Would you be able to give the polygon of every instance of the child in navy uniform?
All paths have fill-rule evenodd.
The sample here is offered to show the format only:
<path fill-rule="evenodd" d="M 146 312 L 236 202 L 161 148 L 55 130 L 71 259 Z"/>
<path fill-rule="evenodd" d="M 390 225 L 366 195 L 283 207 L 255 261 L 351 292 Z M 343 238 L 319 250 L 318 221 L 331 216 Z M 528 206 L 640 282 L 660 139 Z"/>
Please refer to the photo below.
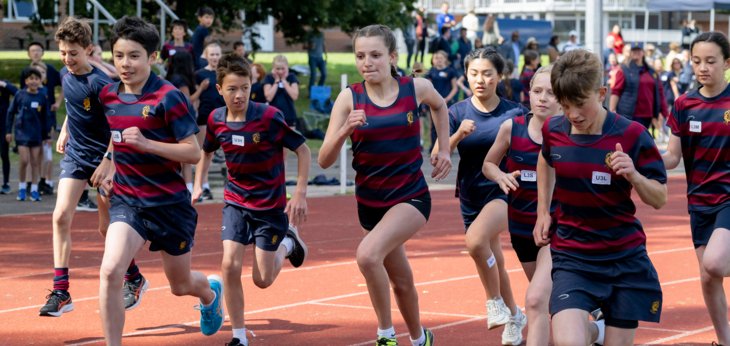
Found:
<path fill-rule="evenodd" d="M 25 201 L 27 197 L 26 182 L 26 170 L 29 165 L 31 169 L 31 185 L 30 200 L 39 202 L 41 198 L 38 188 L 41 162 L 41 147 L 44 142 L 50 141 L 50 127 L 52 122 L 49 102 L 46 94 L 40 91 L 42 76 L 38 70 L 28 67 L 23 70 L 21 75 L 26 87 L 17 93 L 8 110 L 6 121 L 6 139 L 8 143 L 15 140 L 20 158 L 19 163 L 19 189 L 17 197 L 17 201 Z"/>
<path fill-rule="evenodd" d="M 730 326 L 728 322 L 728 309 L 723 281 L 730 275 L 730 214 L 730 111 L 730 87 L 724 76 L 730 65 L 730 45 L 726 36 L 718 32 L 708 32 L 698 35 L 691 45 L 692 67 L 701 87 L 678 97 L 668 121 L 671 132 L 667 151 L 663 156 L 666 169 L 674 169 L 683 159 L 686 173 L 688 205 L 692 238 L 699 264 L 702 291 L 709 316 L 713 323 L 717 339 L 712 345 L 730 345 Z"/>
<path fill-rule="evenodd" d="M 206 60 L 202 56 L 205 46 L 206 39 L 210 34 L 210 28 L 212 25 L 215 18 L 215 12 L 210 7 L 204 6 L 198 9 L 196 14 L 199 24 L 194 31 L 192 38 L 192 54 L 196 69 L 203 68 L 206 64 Z"/>
<path fill-rule="evenodd" d="M 300 238 L 296 227 L 288 227 L 289 219 L 296 226 L 306 219 L 306 194 L 308 173 L 311 157 L 303 136 L 287 126 L 281 113 L 274 107 L 249 101 L 252 79 L 250 66 L 239 55 L 231 54 L 223 58 L 217 69 L 217 89 L 227 105 L 213 111 L 209 116 L 203 149 L 204 155 L 196 170 L 202 174 L 197 175 L 192 201 L 202 194 L 202 178 L 207 173 L 215 151 L 222 147 L 225 154 L 228 174 L 224 197 L 222 237 L 223 243 L 223 262 L 222 266 L 225 296 L 233 331 L 233 340 L 226 345 L 235 346 L 248 345 L 244 321 L 244 299 L 241 281 L 241 272 L 245 245 L 255 244 L 254 255 L 253 280 L 256 287 L 265 288 L 272 284 L 280 272 L 283 260 L 288 257 L 293 266 L 298 267 L 303 263 L 307 253 L 307 248 Z M 284 148 L 294 151 L 299 159 L 296 191 L 287 204 L 286 198 L 285 179 L 283 158 Z"/>
<path fill-rule="evenodd" d="M 174 86 L 151 72 L 160 38 L 155 27 L 139 18 L 125 16 L 114 25 L 111 41 L 115 66 L 120 73 L 121 81 L 106 85 L 99 94 L 109 125 L 114 150 L 113 159 L 115 170 L 113 181 L 105 180 L 104 187 L 110 198 L 110 223 L 106 238 L 105 249 L 100 271 L 100 311 L 106 343 L 115 346 L 121 344 L 124 324 L 124 307 L 121 299 L 122 279 L 126 267 L 136 253 L 149 241 L 150 251 L 160 251 L 165 273 L 172 293 L 179 296 L 188 295 L 200 298 L 201 332 L 205 335 L 212 335 L 220 329 L 224 316 L 222 305 L 222 283 L 220 277 L 212 275 L 207 278 L 202 273 L 191 271 L 191 253 L 197 221 L 197 213 L 190 203 L 190 195 L 181 174 L 181 163 L 195 164 L 200 160 L 200 149 L 195 136 L 198 129 L 189 100 Z"/>
<path fill-rule="evenodd" d="M 422 162 L 418 105 L 425 104 L 431 108 L 442 150 L 431 155 L 432 177 L 438 180 L 448 175 L 451 163 L 447 147 L 447 112 L 445 104 L 430 82 L 424 79 L 398 76 L 395 66 L 397 60 L 396 41 L 392 31 L 384 25 L 371 25 L 356 31 L 353 40 L 357 69 L 365 81 L 353 84 L 338 95 L 333 107 L 332 115 L 318 159 L 321 167 L 327 168 L 336 161 L 342 146 L 348 137 L 352 139 L 353 165 L 356 172 L 356 197 L 360 223 L 365 235 L 357 250 L 357 262 L 366 281 L 370 298 L 378 320 L 377 345 L 398 345 L 392 321 L 389 289 L 391 285 L 406 325 L 413 345 L 432 346 L 434 341 L 433 333 L 421 325 L 417 292 L 404 245 L 428 220 L 431 208 L 430 193 L 421 169 Z"/>
<path fill-rule="evenodd" d="M 550 244 L 553 264 L 552 274 L 553 284 L 550 302 L 555 345 L 586 345 L 602 338 L 598 328 L 589 322 L 589 313 L 600 307 L 605 317 L 605 345 L 631 345 L 639 321 L 660 322 L 662 294 L 657 274 L 647 254 L 646 237 L 641 224 L 634 214 L 636 209 L 630 196 L 634 188 L 643 202 L 657 209 L 664 205 L 667 197 L 666 174 L 662 160 L 653 140 L 644 127 L 615 113 L 609 112 L 602 106 L 607 90 L 603 82 L 603 66 L 599 56 L 578 48 L 563 55 L 553 66 L 551 82 L 555 95 L 566 116 L 552 116 L 542 128 L 543 144 L 537 167 L 538 191 L 537 220 L 533 234 L 537 245 Z M 553 220 L 550 211 L 554 195 L 558 205 L 556 231 L 551 232 Z"/>
<path fill-rule="evenodd" d="M 6 133 L 6 118 L 11 99 L 19 91 L 11 82 L 4 80 L 0 80 L 0 135 Z M 2 168 L 3 178 L 2 185 L 0 188 L 0 194 L 8 194 L 12 191 L 9 184 L 10 172 L 9 143 L 6 141 L 0 138 L 0 158 L 2 161 Z"/>
<path fill-rule="evenodd" d="M 282 55 L 278 55 L 273 58 L 271 73 L 264 78 L 262 83 L 265 96 L 270 105 L 275 107 L 282 112 L 288 125 L 297 129 L 298 123 L 295 102 L 298 98 L 299 94 L 299 83 L 296 75 L 290 72 L 287 58 Z"/>
<path fill-rule="evenodd" d="M 203 54 L 207 60 L 207 65 L 195 72 L 195 81 L 199 86 L 200 91 L 198 112 L 197 117 L 197 123 L 200 130 L 198 134 L 198 142 L 201 144 L 205 136 L 207 120 L 211 112 L 216 109 L 225 105 L 223 99 L 216 89 L 216 69 L 221 56 L 221 48 L 219 44 L 215 42 L 210 42 L 205 47 Z M 203 193 L 199 198 L 212 201 L 213 197 L 208 181 L 208 177 L 206 174 L 203 178 Z"/>

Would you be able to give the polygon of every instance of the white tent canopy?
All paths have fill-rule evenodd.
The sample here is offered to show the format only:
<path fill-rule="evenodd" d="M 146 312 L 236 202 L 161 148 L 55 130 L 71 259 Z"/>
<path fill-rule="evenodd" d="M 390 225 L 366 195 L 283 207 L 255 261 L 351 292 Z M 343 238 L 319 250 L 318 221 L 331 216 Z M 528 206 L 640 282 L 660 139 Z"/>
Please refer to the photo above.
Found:
<path fill-rule="evenodd" d="M 715 14 L 715 10 L 719 9 L 726 10 L 730 10 L 730 0 L 694 0 L 690 1 L 684 0 L 648 0 L 647 5 L 647 12 L 652 11 L 688 11 L 692 12 L 703 11 L 710 11 L 710 31 L 714 31 Z"/>

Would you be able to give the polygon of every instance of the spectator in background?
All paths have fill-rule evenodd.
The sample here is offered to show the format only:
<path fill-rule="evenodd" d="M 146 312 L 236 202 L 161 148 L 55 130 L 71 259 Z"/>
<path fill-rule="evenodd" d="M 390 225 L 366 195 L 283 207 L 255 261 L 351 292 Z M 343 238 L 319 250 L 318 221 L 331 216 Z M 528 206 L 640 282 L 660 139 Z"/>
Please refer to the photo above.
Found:
<path fill-rule="evenodd" d="M 672 64 L 674 59 L 676 58 L 680 58 L 681 60 L 681 55 L 680 44 L 677 42 L 672 42 L 670 43 L 669 44 L 669 50 L 666 56 L 665 61 L 665 65 L 664 69 L 667 70 L 671 70 L 672 68 L 671 64 Z"/>
<path fill-rule="evenodd" d="M 233 53 L 243 58 L 247 63 L 252 64 L 253 62 L 249 57 L 249 55 L 245 48 L 245 44 L 241 41 L 235 41 L 233 45 Z"/>
<path fill-rule="evenodd" d="M 538 51 L 530 49 L 526 49 L 524 53 L 524 63 L 523 68 L 520 75 L 520 82 L 522 86 L 522 98 L 521 96 L 522 105 L 529 109 L 531 108 L 529 97 L 530 86 L 533 76 L 539 67 L 540 61 L 540 56 Z"/>
<path fill-rule="evenodd" d="M 266 71 L 262 64 L 257 63 L 251 64 L 251 77 L 252 83 L 251 87 L 250 100 L 254 102 L 267 103 L 266 98 L 264 94 L 263 83 L 262 85 L 263 80 L 266 75 Z"/>
<path fill-rule="evenodd" d="M 535 37 L 529 37 L 526 44 L 523 52 L 527 50 L 533 50 L 537 52 L 539 52 L 539 46 L 537 41 Z"/>
<path fill-rule="evenodd" d="M 605 46 L 603 50 L 602 54 L 604 69 L 606 71 L 608 71 L 609 67 L 608 57 L 612 54 L 615 54 L 614 43 L 614 36 L 613 36 L 609 34 L 605 39 Z"/>
<path fill-rule="evenodd" d="M 513 31 L 511 35 L 511 39 L 509 41 L 505 41 L 501 46 L 500 53 L 505 60 L 513 61 L 513 65 L 518 65 L 521 53 L 524 49 L 524 43 L 520 40 L 519 31 Z M 512 77 L 517 79 L 518 74 L 513 73 Z"/>
<path fill-rule="evenodd" d="M 615 24 L 612 29 L 611 33 L 609 33 L 609 36 L 613 37 L 614 44 L 613 48 L 615 53 L 618 54 L 622 54 L 624 47 L 625 44 L 624 39 L 621 32 L 621 27 L 617 24 Z"/>
<path fill-rule="evenodd" d="M 645 56 L 649 65 L 654 67 L 654 61 L 657 60 L 661 60 L 664 56 L 662 52 L 661 51 L 657 49 L 655 45 L 651 43 L 647 43 L 644 49 L 645 51 Z"/>
<path fill-rule="evenodd" d="M 483 44 L 481 39 L 478 39 L 474 41 L 474 45 L 473 50 L 480 49 L 480 48 L 484 48 L 484 44 Z"/>
<path fill-rule="evenodd" d="M 199 99 L 199 104 L 197 117 L 196 121 L 199 129 L 197 136 L 198 143 L 203 143 L 206 132 L 207 121 L 211 113 L 216 109 L 225 105 L 223 98 L 217 90 L 217 79 L 216 70 L 221 57 L 221 48 L 219 44 L 215 42 L 209 42 L 205 47 L 203 52 L 207 65 L 195 72 L 195 82 L 202 90 Z M 203 189 L 202 198 L 199 202 L 203 199 L 212 201 L 213 197 L 210 187 L 207 176 L 204 176 L 202 185 Z"/>
<path fill-rule="evenodd" d="M 188 29 L 187 23 L 183 20 L 173 20 L 171 24 L 171 33 L 172 39 L 165 43 L 160 51 L 160 57 L 163 62 L 167 61 L 169 57 L 175 55 L 175 52 L 186 51 L 193 56 L 193 45 L 189 42 L 185 41 L 185 37 Z"/>
<path fill-rule="evenodd" d="M 265 96 L 270 105 L 275 107 L 281 111 L 287 123 L 290 127 L 297 128 L 298 124 L 296 109 L 294 103 L 298 99 L 299 93 L 299 82 L 296 76 L 290 72 L 287 58 L 282 55 L 278 55 L 273 58 L 271 73 L 264 78 L 263 87 Z"/>
<path fill-rule="evenodd" d="M 452 28 L 455 24 L 455 20 L 453 15 L 449 13 L 449 2 L 444 1 L 441 6 L 441 13 L 437 15 L 436 20 L 437 24 L 437 28 L 440 34 L 442 28 L 445 27 Z"/>
<path fill-rule="evenodd" d="M 678 86 L 680 94 L 682 94 L 691 89 L 694 89 L 693 84 L 695 80 L 694 72 L 691 63 L 689 50 L 683 50 L 681 54 L 682 60 L 684 65 L 679 75 Z"/>
<path fill-rule="evenodd" d="M 428 39 L 428 31 L 427 24 L 424 17 L 426 10 L 422 5 L 416 12 L 415 16 L 416 20 L 416 31 L 417 45 L 415 61 L 423 63 L 424 59 L 424 55 L 426 50 L 426 43 Z M 417 57 L 420 52 L 420 59 Z"/>
<path fill-rule="evenodd" d="M 434 52 L 442 51 L 446 53 L 449 61 L 456 61 L 457 57 L 454 53 L 451 48 L 452 44 L 451 31 L 449 27 L 442 27 L 440 32 L 440 36 L 436 37 L 431 43 L 430 51 Z"/>
<path fill-rule="evenodd" d="M 192 42 L 192 52 L 196 70 L 204 67 L 208 64 L 202 57 L 206 39 L 210 34 L 210 28 L 215 18 L 215 12 L 210 8 L 206 6 L 198 8 L 197 17 L 199 24 L 193 33 Z"/>
<path fill-rule="evenodd" d="M 323 34 L 319 31 L 312 31 L 306 46 L 308 54 L 308 59 L 310 71 L 310 77 L 308 85 L 308 91 L 312 87 L 317 76 L 317 70 L 319 70 L 319 78 L 317 85 L 322 86 L 325 82 L 327 74 L 326 59 L 326 49 Z"/>
<path fill-rule="evenodd" d="M 48 97 L 50 102 L 51 120 L 52 121 L 51 125 L 54 130 L 56 126 L 56 111 L 60 106 L 60 104 L 63 99 L 63 91 L 60 92 L 59 97 L 56 97 L 55 91 L 57 87 L 61 87 L 61 80 L 59 72 L 53 65 L 43 62 L 44 50 L 40 42 L 31 42 L 28 47 L 28 56 L 32 63 L 40 63 L 46 65 L 46 75 L 42 86 L 46 88 Z M 20 88 L 25 90 L 25 79 L 21 77 L 20 82 Z"/>
<path fill-rule="evenodd" d="M 415 13 L 413 13 L 408 22 L 403 32 L 405 44 L 407 52 L 406 69 L 410 69 L 411 63 L 411 58 L 413 57 L 416 43 L 416 27 L 417 23 L 415 17 Z"/>
<path fill-rule="evenodd" d="M 0 134 L 6 134 L 6 119 L 7 111 L 10 105 L 10 98 L 15 96 L 18 90 L 13 84 L 6 80 L 0 80 Z M 10 172 L 9 143 L 4 138 L 0 138 L 0 158 L 2 162 L 3 183 L 0 189 L 0 194 L 8 194 L 12 191 L 9 184 Z"/>
<path fill-rule="evenodd" d="M 105 74 L 112 79 L 118 80 L 119 76 L 117 71 L 114 65 L 107 62 L 103 60 L 103 51 L 100 45 L 95 44 L 93 48 L 92 54 L 89 58 L 89 63 L 100 70 Z"/>
<path fill-rule="evenodd" d="M 681 22 L 682 27 L 682 31 L 681 48 L 684 50 L 689 50 L 692 42 L 695 38 L 699 35 L 700 31 L 696 24 L 696 21 L 693 19 L 688 22 L 686 19 Z"/>
<path fill-rule="evenodd" d="M 558 46 L 560 42 L 559 37 L 558 35 L 553 35 L 550 40 L 547 50 L 548 55 L 550 64 L 551 64 L 558 60 L 560 53 Z"/>
<path fill-rule="evenodd" d="M 460 30 L 460 36 L 457 41 L 458 45 L 457 55 L 457 59 L 453 65 L 458 72 L 459 70 L 459 75 L 463 75 L 463 62 L 465 58 L 472 50 L 472 46 L 471 42 L 468 37 L 468 30 L 462 27 Z"/>
<path fill-rule="evenodd" d="M 620 65 L 619 65 L 617 56 L 615 53 L 611 53 L 608 58 L 609 67 L 607 71 L 607 80 L 610 91 L 614 87 L 617 71 L 620 70 Z"/>
<path fill-rule="evenodd" d="M 630 59 L 627 63 L 622 64 L 616 75 L 616 82 L 611 91 L 609 110 L 642 124 L 647 129 L 651 126 L 653 118 L 658 118 L 660 114 L 666 117 L 668 114 L 662 86 L 660 81 L 653 68 L 647 64 L 641 43 L 636 43 L 631 46 Z"/>
<path fill-rule="evenodd" d="M 500 34 L 497 22 L 493 14 L 489 14 L 486 19 L 484 23 L 482 40 L 481 40 L 484 47 L 488 47 L 490 46 L 496 48 L 503 44 L 504 39 Z"/>
<path fill-rule="evenodd" d="M 563 48 L 562 52 L 565 53 L 580 48 L 580 44 L 579 46 L 577 35 L 578 37 L 578 32 L 574 30 L 569 31 L 569 39 L 563 47 Z"/>
<path fill-rule="evenodd" d="M 508 59 L 505 63 L 504 70 L 502 75 L 502 79 L 497 86 L 497 92 L 496 90 L 498 96 L 509 100 L 516 103 L 521 103 L 522 99 L 522 93 L 523 91 L 521 82 L 517 79 L 511 77 L 515 68 L 513 62 Z"/>
<path fill-rule="evenodd" d="M 473 46 L 475 41 L 478 39 L 477 34 L 479 27 L 479 20 L 475 13 L 473 6 L 468 12 L 462 19 L 462 28 L 467 29 L 466 36 L 469 41 L 471 46 Z M 466 56 L 462 56 L 462 61 L 464 57 Z"/>

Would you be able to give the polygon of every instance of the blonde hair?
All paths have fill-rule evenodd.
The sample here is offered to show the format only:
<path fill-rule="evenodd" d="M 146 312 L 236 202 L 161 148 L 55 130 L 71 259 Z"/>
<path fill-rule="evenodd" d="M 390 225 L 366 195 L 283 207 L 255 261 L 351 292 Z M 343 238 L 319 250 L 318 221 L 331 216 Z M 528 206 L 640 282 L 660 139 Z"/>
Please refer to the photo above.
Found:
<path fill-rule="evenodd" d="M 284 64 L 288 66 L 288 59 L 283 55 L 279 54 L 274 57 L 273 60 L 272 64 L 274 65 L 278 63 L 280 64 Z"/>
<path fill-rule="evenodd" d="M 552 65 L 543 66 L 538 69 L 533 75 L 530 81 L 530 89 L 532 88 L 533 84 L 534 81 L 539 74 L 546 73 L 550 76 L 550 75 L 552 72 L 552 66 L 554 65 L 550 64 Z"/>

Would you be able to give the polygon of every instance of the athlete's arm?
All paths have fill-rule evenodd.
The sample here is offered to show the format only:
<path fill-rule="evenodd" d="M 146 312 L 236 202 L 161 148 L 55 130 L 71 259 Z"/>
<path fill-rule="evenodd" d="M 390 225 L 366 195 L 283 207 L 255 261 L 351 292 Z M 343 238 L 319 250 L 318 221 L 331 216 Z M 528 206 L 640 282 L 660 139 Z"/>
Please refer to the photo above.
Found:
<path fill-rule="evenodd" d="M 296 189 L 292 197 L 288 202 L 284 211 L 289 215 L 290 222 L 295 225 L 298 225 L 307 220 L 307 206 L 306 197 L 308 182 L 308 176 L 311 159 L 311 153 L 309 148 L 304 142 L 294 151 L 298 159 L 297 171 L 298 170 Z"/>
<path fill-rule="evenodd" d="M 323 168 L 328 168 L 337 160 L 340 150 L 347 138 L 351 135 L 355 128 L 362 126 L 366 124 L 366 116 L 363 110 L 353 110 L 353 95 L 349 88 L 341 91 L 334 103 L 325 137 L 319 152 L 318 159 L 319 165 Z"/>
<path fill-rule="evenodd" d="M 662 154 L 662 158 L 664 162 L 665 168 L 668 170 L 673 169 L 677 167 L 681 161 L 682 157 L 681 146 L 681 141 L 679 137 L 671 133 L 670 136 L 666 152 Z"/>
<path fill-rule="evenodd" d="M 437 142 L 434 146 L 434 150 L 431 155 L 431 163 L 434 167 L 431 177 L 438 180 L 445 178 L 448 174 L 451 168 L 450 152 L 448 146 L 448 135 L 449 131 L 448 114 L 448 110 L 443 98 L 438 93 L 434 88 L 431 82 L 423 78 L 414 78 L 414 86 L 418 103 L 428 105 L 431 110 L 432 120 L 437 132 Z"/>
<path fill-rule="evenodd" d="M 549 232 L 552 221 L 550 213 L 550 208 L 552 200 L 555 182 L 555 171 L 553 167 L 549 166 L 541 151 L 538 158 L 537 171 L 538 203 L 537 210 L 537 218 L 533 234 L 536 245 L 543 246 L 550 243 Z"/>
<path fill-rule="evenodd" d="M 174 161 L 183 163 L 194 164 L 198 163 L 201 157 L 200 148 L 195 133 L 175 143 L 167 143 L 146 139 L 138 127 L 131 127 L 125 129 L 122 133 L 122 141 L 141 151 L 159 156 Z"/>
<path fill-rule="evenodd" d="M 56 151 L 61 154 L 65 154 L 65 147 L 68 141 L 67 122 L 67 117 L 66 117 L 62 126 L 57 140 L 56 147 Z"/>
<path fill-rule="evenodd" d="M 90 178 L 90 182 L 93 187 L 99 187 L 104 181 L 107 178 L 114 173 L 109 169 L 113 166 L 112 159 L 108 159 L 103 156 L 101 161 Z M 113 153 L 113 142 L 111 139 L 107 148 L 107 153 Z"/>
<path fill-rule="evenodd" d="M 520 186 L 516 178 L 520 175 L 520 171 L 508 173 L 502 172 L 498 165 L 502 161 L 508 150 L 511 142 L 511 134 L 513 122 L 510 118 L 502 123 L 494 143 L 488 152 L 483 163 L 482 172 L 486 178 L 497 183 L 504 193 L 508 194 L 510 190 L 514 191 Z"/>
<path fill-rule="evenodd" d="M 211 164 L 212 159 L 214 155 L 214 152 L 204 152 L 204 150 L 200 160 L 196 166 L 196 173 L 195 175 L 193 192 L 191 198 L 191 203 L 195 204 L 201 196 L 203 191 L 202 186 L 203 182 L 203 178 L 208 176 L 209 168 Z"/>

